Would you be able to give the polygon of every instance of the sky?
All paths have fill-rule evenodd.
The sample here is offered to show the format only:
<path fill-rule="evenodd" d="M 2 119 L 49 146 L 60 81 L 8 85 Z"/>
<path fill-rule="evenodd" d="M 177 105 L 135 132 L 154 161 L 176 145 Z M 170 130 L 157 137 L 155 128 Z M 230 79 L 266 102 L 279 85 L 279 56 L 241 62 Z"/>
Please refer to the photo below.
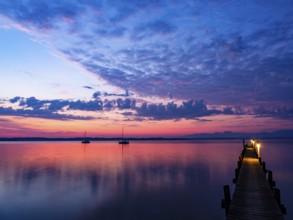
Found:
<path fill-rule="evenodd" d="M 293 129 L 293 2 L 289 0 L 204 0 L 72 0 L 0 0 L 0 137 L 69 137 L 82 136 L 86 129 L 89 136 L 102 137 L 118 137 L 123 127 L 127 136 L 138 137 L 178 137 L 195 133 L 234 132 L 268 132 L 284 129 Z"/>

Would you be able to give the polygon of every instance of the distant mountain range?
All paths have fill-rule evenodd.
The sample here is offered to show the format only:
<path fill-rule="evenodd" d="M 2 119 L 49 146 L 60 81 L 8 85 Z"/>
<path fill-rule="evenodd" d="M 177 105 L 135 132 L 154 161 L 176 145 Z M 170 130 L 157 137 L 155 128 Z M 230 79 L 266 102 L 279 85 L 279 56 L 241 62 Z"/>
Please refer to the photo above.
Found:
<path fill-rule="evenodd" d="M 271 132 L 267 132 L 249 133 L 236 133 L 228 131 L 223 132 L 209 133 L 202 133 L 187 135 L 182 138 L 193 139 L 244 139 L 242 138 L 247 139 L 251 138 L 258 139 L 293 139 L 293 130 L 276 130 L 278 131 Z"/>

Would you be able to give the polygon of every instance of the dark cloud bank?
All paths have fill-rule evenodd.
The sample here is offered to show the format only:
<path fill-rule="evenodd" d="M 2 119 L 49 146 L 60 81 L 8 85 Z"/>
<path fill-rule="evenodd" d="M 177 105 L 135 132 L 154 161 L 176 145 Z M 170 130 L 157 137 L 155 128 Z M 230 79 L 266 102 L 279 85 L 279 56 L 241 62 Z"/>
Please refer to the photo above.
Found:
<path fill-rule="evenodd" d="M 252 115 L 256 117 L 272 117 L 286 119 L 293 119 L 293 108 L 272 108 L 268 109 L 261 106 L 257 108 L 247 110 L 240 106 L 234 107 L 227 107 L 221 110 L 209 107 L 203 100 L 189 100 L 178 105 L 172 102 L 165 104 L 160 103 L 158 104 L 144 102 L 144 103 L 138 105 L 136 99 L 126 98 L 117 98 L 113 100 L 102 100 L 97 97 L 96 99 L 88 101 L 83 101 L 79 100 L 75 101 L 61 100 L 39 100 L 34 97 L 26 98 L 16 97 L 9 100 L 10 103 L 17 105 L 20 109 L 15 110 L 11 108 L 0 107 L 0 115 L 10 115 L 26 117 L 33 117 L 50 119 L 73 120 L 89 120 L 94 118 L 92 117 L 85 117 L 79 114 L 78 116 L 65 114 L 68 111 L 73 110 L 101 112 L 106 111 L 121 110 L 120 113 L 130 120 L 142 120 L 146 119 L 157 120 L 176 120 L 185 119 L 202 120 L 201 117 L 215 115 Z"/>

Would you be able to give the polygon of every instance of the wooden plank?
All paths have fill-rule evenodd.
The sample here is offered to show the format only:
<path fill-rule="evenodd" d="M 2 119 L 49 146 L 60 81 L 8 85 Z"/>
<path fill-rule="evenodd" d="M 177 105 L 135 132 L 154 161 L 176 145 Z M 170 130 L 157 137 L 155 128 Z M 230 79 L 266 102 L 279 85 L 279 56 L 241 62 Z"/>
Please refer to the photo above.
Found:
<path fill-rule="evenodd" d="M 236 182 L 236 186 L 228 212 L 227 216 L 227 220 L 283 220 L 283 215 L 281 210 L 277 202 L 274 197 L 273 192 L 268 182 L 255 152 L 253 148 L 246 148 L 242 164 L 240 169 L 238 178 Z"/>

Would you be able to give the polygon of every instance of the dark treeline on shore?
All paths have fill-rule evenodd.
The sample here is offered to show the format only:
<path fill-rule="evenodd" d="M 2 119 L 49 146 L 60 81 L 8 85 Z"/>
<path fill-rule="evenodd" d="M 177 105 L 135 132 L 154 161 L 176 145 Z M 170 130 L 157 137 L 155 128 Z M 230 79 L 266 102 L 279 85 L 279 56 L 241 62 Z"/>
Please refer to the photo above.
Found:
<path fill-rule="evenodd" d="M 64 138 L 57 138 L 39 137 L 0 137 L 0 141 L 80 141 L 84 139 L 80 137 Z M 147 138 L 127 138 L 127 140 L 191 140 L 193 139 L 187 138 L 172 138 L 154 137 L 151 137 Z M 112 138 L 94 137 L 88 137 L 87 139 L 91 141 L 118 141 L 122 139 L 120 138 L 115 138 L 117 137 Z"/>
<path fill-rule="evenodd" d="M 0 141 L 81 141 L 84 139 L 79 137 L 67 138 L 57 138 L 39 137 L 0 137 Z M 240 139 L 238 138 L 191 138 L 186 138 L 174 137 L 170 138 L 158 137 L 138 138 L 130 137 L 132 138 L 127 138 L 127 140 L 138 141 L 150 141 L 154 140 L 158 141 L 163 140 L 223 140 L 236 139 Z M 120 138 L 113 138 L 93 137 L 88 137 L 87 139 L 91 141 L 119 141 L 122 139 Z"/>
<path fill-rule="evenodd" d="M 205 133 L 194 134 L 178 137 L 136 137 L 138 138 L 132 137 L 128 137 L 127 140 L 222 140 L 245 139 L 293 139 L 293 130 L 277 130 L 279 131 L 270 132 L 248 133 L 237 133 L 226 131 L 227 132 Z M 57 137 L 0 137 L 0 141 L 81 141 L 84 137 L 69 137 L 65 138 Z M 88 137 L 89 140 L 94 141 L 117 141 L 121 139 L 121 137 L 114 137 L 110 138 L 102 137 Z"/>

